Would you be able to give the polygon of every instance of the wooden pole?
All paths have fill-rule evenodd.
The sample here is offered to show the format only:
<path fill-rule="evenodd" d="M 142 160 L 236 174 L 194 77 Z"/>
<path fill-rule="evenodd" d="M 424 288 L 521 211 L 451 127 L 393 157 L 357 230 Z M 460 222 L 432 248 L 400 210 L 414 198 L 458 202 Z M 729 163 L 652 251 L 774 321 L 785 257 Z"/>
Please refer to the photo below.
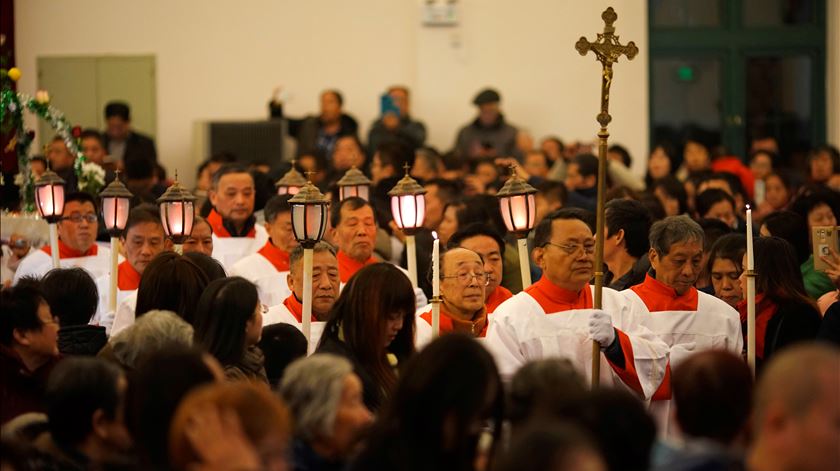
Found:
<path fill-rule="evenodd" d="M 307 345 L 307 352 L 309 352 L 309 348 L 311 341 L 311 326 L 312 304 L 312 294 L 313 286 L 312 279 L 313 275 L 314 253 L 314 249 L 310 248 L 304 248 L 303 261 L 303 301 L 302 324 L 302 329 Z"/>
<path fill-rule="evenodd" d="M 60 268 L 60 259 L 58 239 L 57 225 L 53 223 L 48 224 L 49 230 L 52 264 L 54 269 Z"/>
<path fill-rule="evenodd" d="M 527 288 L 532 284 L 530 268 L 530 263 L 528 254 L 527 237 L 517 239 L 518 250 L 522 284 L 522 288 L 523 290 Z"/>
<path fill-rule="evenodd" d="M 111 265 L 109 289 L 109 311 L 115 314 L 117 307 L 118 275 L 118 261 L 120 246 L 120 242 L 118 237 L 111 237 Z"/>

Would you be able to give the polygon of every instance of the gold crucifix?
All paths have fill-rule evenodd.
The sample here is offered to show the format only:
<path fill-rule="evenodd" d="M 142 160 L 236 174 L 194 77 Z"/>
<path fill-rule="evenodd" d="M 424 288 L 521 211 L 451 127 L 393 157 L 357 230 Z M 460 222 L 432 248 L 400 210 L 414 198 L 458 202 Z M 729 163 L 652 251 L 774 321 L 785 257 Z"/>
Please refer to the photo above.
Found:
<path fill-rule="evenodd" d="M 582 36 L 575 45 L 576 50 L 584 57 L 589 51 L 594 51 L 597 61 L 601 62 L 602 66 L 601 109 L 596 119 L 602 127 L 598 133 L 599 141 L 596 226 L 596 243 L 593 303 L 596 309 L 602 309 L 602 298 L 604 271 L 603 266 L 603 253 L 605 225 L 605 200 L 606 160 L 609 134 L 606 127 L 612 119 L 609 113 L 609 92 L 613 76 L 612 66 L 624 54 L 631 60 L 638 54 L 638 47 L 631 41 L 625 46 L 620 44 L 613 25 L 617 19 L 617 15 L 612 7 L 608 7 L 601 16 L 605 23 L 604 32 L 598 34 L 596 42 L 590 42 Z M 591 379 L 593 388 L 599 386 L 600 368 L 600 345 L 593 340 L 592 349 Z"/>

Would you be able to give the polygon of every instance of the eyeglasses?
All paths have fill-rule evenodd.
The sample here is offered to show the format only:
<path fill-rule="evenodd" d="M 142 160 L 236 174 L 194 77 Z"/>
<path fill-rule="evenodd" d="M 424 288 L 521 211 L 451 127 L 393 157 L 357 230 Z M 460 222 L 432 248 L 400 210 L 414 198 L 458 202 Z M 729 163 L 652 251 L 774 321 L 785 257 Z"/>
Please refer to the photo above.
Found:
<path fill-rule="evenodd" d="M 72 214 L 74 215 L 62 217 L 62 220 L 69 220 L 74 223 L 81 223 L 83 220 L 91 224 L 97 222 L 98 218 L 95 214 L 88 214 L 84 215 L 76 214 Z"/>
<path fill-rule="evenodd" d="M 473 279 L 476 279 L 480 285 L 486 286 L 489 282 L 489 274 L 485 272 L 460 272 L 455 275 L 447 276 L 442 276 L 441 279 L 457 279 L 460 284 L 465 285 L 469 285 Z"/>
<path fill-rule="evenodd" d="M 569 255 L 573 255 L 577 253 L 582 249 L 583 253 L 590 255 L 595 252 L 595 244 L 584 244 L 584 245 L 572 243 L 566 244 L 556 244 L 551 242 L 547 242 L 546 245 L 551 245 L 559 248 Z"/>

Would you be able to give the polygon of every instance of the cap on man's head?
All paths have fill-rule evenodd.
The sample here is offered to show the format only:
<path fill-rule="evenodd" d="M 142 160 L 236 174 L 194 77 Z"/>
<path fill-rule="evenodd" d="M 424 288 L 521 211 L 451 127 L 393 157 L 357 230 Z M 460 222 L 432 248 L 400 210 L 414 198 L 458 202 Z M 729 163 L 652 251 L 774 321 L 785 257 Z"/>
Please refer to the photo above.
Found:
<path fill-rule="evenodd" d="M 490 103 L 496 103 L 500 102 L 500 95 L 496 90 L 488 88 L 483 90 L 477 94 L 473 101 L 473 105 L 479 106 Z"/>

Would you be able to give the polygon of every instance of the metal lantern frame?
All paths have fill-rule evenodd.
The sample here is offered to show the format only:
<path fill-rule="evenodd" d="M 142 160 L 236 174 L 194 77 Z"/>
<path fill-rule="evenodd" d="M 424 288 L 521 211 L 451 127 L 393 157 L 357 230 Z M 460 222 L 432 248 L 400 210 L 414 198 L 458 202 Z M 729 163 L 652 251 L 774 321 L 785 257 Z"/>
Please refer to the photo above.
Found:
<path fill-rule="evenodd" d="M 163 225 L 165 234 L 176 244 L 182 245 L 191 234 L 195 215 L 194 204 L 196 197 L 186 189 L 181 186 L 177 179 L 177 174 L 174 182 L 157 201 L 160 206 L 161 221 Z M 175 228 L 180 227 L 179 231 L 173 231 L 172 222 L 180 222 Z M 178 217 L 177 211 L 180 211 L 180 217 Z"/>
<path fill-rule="evenodd" d="M 114 179 L 100 194 L 102 215 L 107 231 L 111 237 L 119 237 L 124 230 L 129 216 L 131 200 L 134 196 L 119 179 L 119 171 L 117 171 Z"/>
<path fill-rule="evenodd" d="M 313 248 L 323 237 L 326 231 L 328 215 L 328 206 L 329 200 L 308 180 L 300 191 L 289 200 L 292 214 L 292 227 L 295 238 L 304 249 Z"/>
<path fill-rule="evenodd" d="M 343 177 L 337 181 L 337 185 L 339 189 L 339 199 L 340 201 L 350 197 L 359 197 L 367 201 L 370 199 L 370 190 L 372 183 L 355 165 L 346 171 Z"/>
<path fill-rule="evenodd" d="M 392 215 L 397 226 L 407 235 L 414 235 L 423 225 L 425 218 L 425 195 L 428 191 L 421 186 L 418 182 L 409 175 L 409 167 L 406 163 L 405 170 L 405 176 L 387 193 L 391 198 L 391 205 Z"/>
<path fill-rule="evenodd" d="M 291 169 L 285 174 L 274 184 L 277 189 L 277 194 L 282 195 L 286 194 L 295 195 L 306 185 L 307 179 L 299 172 L 295 169 L 295 161 L 292 161 Z"/>
<path fill-rule="evenodd" d="M 41 217 L 51 224 L 57 223 L 63 216 L 65 197 L 64 180 L 49 168 L 35 183 L 35 199 L 37 208 Z"/>
<path fill-rule="evenodd" d="M 517 238 L 525 238 L 534 226 L 536 213 L 535 194 L 539 191 L 515 173 L 515 166 L 511 166 L 511 176 L 497 194 L 499 201 L 501 214 L 509 232 L 515 234 Z"/>

